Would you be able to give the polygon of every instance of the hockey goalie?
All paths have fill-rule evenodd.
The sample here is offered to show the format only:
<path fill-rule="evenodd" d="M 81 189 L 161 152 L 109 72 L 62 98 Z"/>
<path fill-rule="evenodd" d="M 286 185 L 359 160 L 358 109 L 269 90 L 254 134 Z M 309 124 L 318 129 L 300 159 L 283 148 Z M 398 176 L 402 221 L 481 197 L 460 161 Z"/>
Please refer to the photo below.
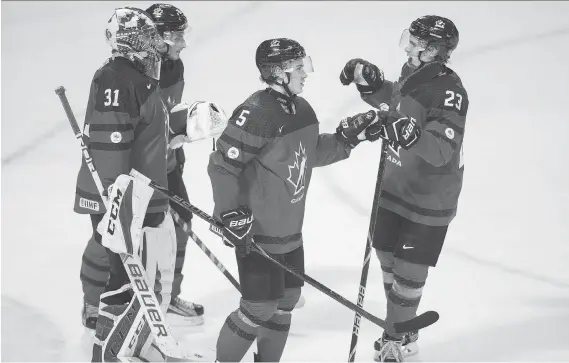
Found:
<path fill-rule="evenodd" d="M 101 295 L 92 360 L 94 362 L 121 361 L 164 361 L 169 360 L 200 361 L 202 356 L 183 351 L 172 336 L 165 319 L 165 314 L 170 302 L 176 253 L 176 241 L 173 221 L 170 213 L 163 213 L 159 219 L 148 217 L 147 208 L 154 191 L 142 176 L 132 177 L 136 173 L 131 171 L 131 175 L 120 175 L 110 189 L 108 209 L 97 229 L 102 236 L 102 244 L 117 255 L 117 261 L 122 262 L 122 268 L 117 268 L 117 273 L 112 273 L 107 284 L 107 291 Z"/>

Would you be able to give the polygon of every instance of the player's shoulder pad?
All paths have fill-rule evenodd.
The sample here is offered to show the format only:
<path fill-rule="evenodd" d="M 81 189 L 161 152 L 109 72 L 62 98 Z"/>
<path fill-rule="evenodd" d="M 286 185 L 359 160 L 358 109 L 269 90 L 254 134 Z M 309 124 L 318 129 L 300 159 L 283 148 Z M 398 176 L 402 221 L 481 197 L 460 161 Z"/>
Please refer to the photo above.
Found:
<path fill-rule="evenodd" d="M 119 58 L 111 60 L 97 71 L 93 80 L 96 85 L 95 109 L 100 112 L 119 112 L 126 113 L 133 117 L 139 116 L 141 107 L 146 101 L 152 93 L 157 91 L 158 82 L 153 80 L 139 72 L 131 61 L 123 58 Z"/>
<path fill-rule="evenodd" d="M 263 101 L 262 95 L 256 92 L 236 108 L 227 123 L 250 134 L 263 137 L 270 137 L 275 134 L 275 128 L 271 120 L 274 115 L 271 116 L 271 105 Z"/>
<path fill-rule="evenodd" d="M 459 76 L 450 68 L 446 68 L 445 73 L 433 80 L 432 85 L 433 94 L 432 105 L 434 107 L 445 109 L 456 112 L 461 116 L 465 116 L 467 112 L 469 104 L 468 94 Z"/>

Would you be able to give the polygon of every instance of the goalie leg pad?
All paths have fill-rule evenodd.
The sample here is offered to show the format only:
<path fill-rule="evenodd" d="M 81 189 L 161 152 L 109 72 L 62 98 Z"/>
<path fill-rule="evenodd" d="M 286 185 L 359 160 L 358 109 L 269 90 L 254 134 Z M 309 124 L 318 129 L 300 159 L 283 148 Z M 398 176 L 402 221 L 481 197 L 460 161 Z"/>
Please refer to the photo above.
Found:
<path fill-rule="evenodd" d="M 175 264 L 177 244 L 176 240 L 175 227 L 170 213 L 166 213 L 164 220 L 158 227 L 143 227 L 143 234 L 142 263 L 146 270 L 148 282 L 153 288 L 163 313 L 166 314 L 171 299 L 172 287 L 174 279 Z"/>
<path fill-rule="evenodd" d="M 151 330 L 140 308 L 140 303 L 134 296 L 129 304 L 121 305 L 107 305 L 102 304 L 99 314 L 94 341 L 92 362 L 100 362 L 119 361 L 128 357 L 143 357 L 149 349 L 152 342 Z"/>

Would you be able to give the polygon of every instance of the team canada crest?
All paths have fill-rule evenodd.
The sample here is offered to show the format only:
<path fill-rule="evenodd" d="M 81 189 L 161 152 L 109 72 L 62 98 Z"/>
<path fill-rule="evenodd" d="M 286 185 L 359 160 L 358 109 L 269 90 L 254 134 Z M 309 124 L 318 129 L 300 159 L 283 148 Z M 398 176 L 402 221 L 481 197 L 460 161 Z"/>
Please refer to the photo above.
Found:
<path fill-rule="evenodd" d="M 295 203 L 301 200 L 304 196 L 305 183 L 307 164 L 307 160 L 306 151 L 301 142 L 300 141 L 298 151 L 295 151 L 295 157 L 292 165 L 288 165 L 289 172 L 289 176 L 287 180 L 294 188 L 293 198 L 290 203 Z"/>

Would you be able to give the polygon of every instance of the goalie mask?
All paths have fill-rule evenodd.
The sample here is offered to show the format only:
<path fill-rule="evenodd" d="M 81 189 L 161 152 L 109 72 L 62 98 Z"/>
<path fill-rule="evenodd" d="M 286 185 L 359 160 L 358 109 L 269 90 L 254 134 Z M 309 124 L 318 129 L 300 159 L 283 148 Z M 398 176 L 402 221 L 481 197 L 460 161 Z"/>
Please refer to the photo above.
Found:
<path fill-rule="evenodd" d="M 113 51 L 113 56 L 119 55 L 131 60 L 142 73 L 159 81 L 160 77 L 161 57 L 159 56 L 157 48 L 161 41 L 156 25 L 148 14 L 141 9 L 129 7 L 117 8 L 109 20 L 106 29 L 106 39 Z"/>

